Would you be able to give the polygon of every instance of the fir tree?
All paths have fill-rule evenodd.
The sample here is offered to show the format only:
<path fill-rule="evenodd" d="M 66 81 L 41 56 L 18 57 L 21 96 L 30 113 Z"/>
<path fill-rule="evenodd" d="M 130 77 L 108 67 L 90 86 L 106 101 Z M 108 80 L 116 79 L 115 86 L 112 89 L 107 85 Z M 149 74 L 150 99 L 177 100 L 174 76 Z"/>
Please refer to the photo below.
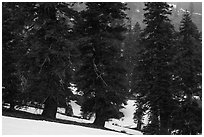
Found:
<path fill-rule="evenodd" d="M 77 30 L 81 37 L 79 41 L 79 49 L 81 53 L 81 66 L 76 75 L 76 82 L 80 92 L 82 92 L 84 99 L 82 106 L 82 110 L 85 114 L 90 113 L 95 113 L 95 119 L 94 124 L 100 126 L 104 126 L 106 121 L 111 118 L 119 118 L 123 115 L 119 110 L 125 102 L 127 93 L 126 86 L 127 81 L 125 77 L 126 72 L 124 68 L 124 60 L 121 54 L 121 40 L 123 40 L 123 36 L 120 34 L 125 30 L 124 26 L 123 21 L 127 15 L 123 12 L 127 9 L 124 3 L 101 3 L 86 3 L 86 10 L 82 11 Z"/>
<path fill-rule="evenodd" d="M 10 109 L 14 109 L 15 104 L 16 106 L 17 100 L 19 103 L 20 85 L 21 81 L 17 65 L 17 63 L 20 58 L 26 51 L 24 48 L 22 39 L 23 39 L 23 30 L 26 23 L 29 23 L 28 18 L 30 18 L 30 14 L 27 14 L 27 10 L 28 11 L 32 12 L 29 7 L 31 6 L 32 8 L 32 3 L 9 3 L 6 2 L 2 3 L 2 79 L 3 93 L 2 91 L 3 102 L 9 103 L 10 105 Z M 28 6 L 27 8 L 26 10 L 26 6 Z"/>
<path fill-rule="evenodd" d="M 134 91 L 137 96 L 142 102 L 143 106 L 147 107 L 150 114 L 149 123 L 145 129 L 146 134 L 169 134 L 168 130 L 170 126 L 169 123 L 171 111 L 174 107 L 173 94 L 171 90 L 171 83 L 172 71 L 173 69 L 171 63 L 173 55 L 172 47 L 174 39 L 173 38 L 174 29 L 168 17 L 171 14 L 170 7 L 167 3 L 161 2 L 151 2 L 149 3 L 145 3 L 145 11 L 144 18 L 145 16 L 144 23 L 146 24 L 146 28 L 144 30 L 141 35 L 141 41 L 140 43 L 143 47 L 139 54 L 137 58 L 137 62 L 134 72 L 135 76 L 133 81 L 135 85 Z"/>
<path fill-rule="evenodd" d="M 27 82 L 25 86 L 26 88 L 25 93 L 24 91 L 25 96 L 28 100 L 33 102 L 44 103 L 44 110 L 42 114 L 43 116 L 51 118 L 55 118 L 57 110 L 57 106 L 61 105 L 66 106 L 65 102 L 72 93 L 68 87 L 70 87 L 71 78 L 72 70 L 72 63 L 71 59 L 73 46 L 73 43 L 71 39 L 72 29 L 72 23 L 70 19 L 74 19 L 75 12 L 70 8 L 71 4 L 69 3 L 34 3 L 32 9 L 35 11 L 33 15 L 34 18 L 30 18 L 30 24 L 25 24 L 24 35 L 24 43 L 26 46 L 27 51 L 26 52 L 19 61 L 18 65 L 20 70 L 22 74 L 25 78 Z"/>
<path fill-rule="evenodd" d="M 176 84 L 174 84 L 175 88 L 179 94 L 177 94 L 177 99 L 179 99 L 179 105 L 177 109 L 178 110 L 173 113 L 174 115 L 172 122 L 173 120 L 173 129 L 178 130 L 178 134 L 197 134 L 202 132 L 202 108 L 199 106 L 198 101 L 200 100 L 201 102 L 202 94 L 201 86 L 202 82 L 202 51 L 201 36 L 196 26 L 192 21 L 190 13 L 186 11 L 183 16 L 183 18 L 181 22 L 179 36 L 179 44 L 177 47 L 177 53 L 174 60 L 175 66 L 174 80 Z M 195 100 L 195 96 L 199 96 L 200 98 L 199 100 Z"/>

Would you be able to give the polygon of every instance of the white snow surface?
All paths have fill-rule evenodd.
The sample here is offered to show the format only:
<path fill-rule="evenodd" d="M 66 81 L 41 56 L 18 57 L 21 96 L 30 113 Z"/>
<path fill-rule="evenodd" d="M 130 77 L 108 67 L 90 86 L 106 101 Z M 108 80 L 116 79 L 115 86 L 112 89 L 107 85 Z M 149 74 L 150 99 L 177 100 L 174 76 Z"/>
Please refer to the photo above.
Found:
<path fill-rule="evenodd" d="M 68 124 L 62 124 L 53 122 L 41 121 L 37 120 L 33 120 L 14 118 L 10 117 L 2 116 L 2 134 L 5 135 L 123 135 L 125 134 L 121 133 L 110 131 L 92 128 Z"/>
<path fill-rule="evenodd" d="M 71 99 L 70 103 L 73 109 L 73 114 L 76 116 L 81 116 L 81 111 L 80 110 L 81 108 L 82 107 L 77 104 L 76 105 L 76 101 L 72 101 Z"/>

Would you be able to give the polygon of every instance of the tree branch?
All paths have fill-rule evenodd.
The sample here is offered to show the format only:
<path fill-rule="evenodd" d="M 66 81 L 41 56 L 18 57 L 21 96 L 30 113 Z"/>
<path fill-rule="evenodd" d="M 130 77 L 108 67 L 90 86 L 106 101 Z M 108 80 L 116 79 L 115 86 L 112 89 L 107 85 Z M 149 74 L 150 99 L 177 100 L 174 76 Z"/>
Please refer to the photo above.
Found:
<path fill-rule="evenodd" d="M 47 56 L 44 61 L 40 66 L 40 70 L 39 73 L 40 74 L 42 70 L 42 68 L 44 65 L 47 59 Z"/>
<path fill-rule="evenodd" d="M 96 64 L 95 63 L 95 59 L 93 59 L 94 70 L 97 76 L 98 77 L 102 80 L 105 85 L 105 86 L 109 86 L 108 85 L 102 77 L 101 74 L 98 73 L 99 71 Z"/>

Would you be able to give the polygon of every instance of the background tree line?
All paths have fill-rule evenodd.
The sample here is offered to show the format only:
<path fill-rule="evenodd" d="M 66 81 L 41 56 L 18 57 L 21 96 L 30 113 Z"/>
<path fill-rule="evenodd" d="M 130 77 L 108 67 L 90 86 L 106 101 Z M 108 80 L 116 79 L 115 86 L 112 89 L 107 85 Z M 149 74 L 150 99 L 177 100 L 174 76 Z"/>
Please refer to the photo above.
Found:
<path fill-rule="evenodd" d="M 180 31 L 175 31 L 170 19 L 171 13 L 171 6 L 163 2 L 155 2 L 145 3 L 144 18 L 145 28 L 141 30 L 139 22 L 132 28 L 130 20 L 126 14 L 128 9 L 126 3 L 108 3 L 104 2 L 96 3 L 85 3 L 85 8 L 80 11 L 75 9 L 76 4 L 82 3 L 67 3 L 63 2 L 51 3 L 2 3 L 2 67 L 3 103 L 10 103 L 10 109 L 14 109 L 15 105 L 27 105 L 29 102 L 43 105 L 43 111 L 42 115 L 46 118 L 55 118 L 57 111 L 57 107 L 63 107 L 68 108 L 68 102 L 73 99 L 77 99 L 82 107 L 82 112 L 85 117 L 95 114 L 95 120 L 93 124 L 100 126 L 104 126 L 106 121 L 112 118 L 120 119 L 123 115 L 119 110 L 124 107 L 128 99 L 134 98 L 136 107 L 134 117 L 138 129 L 147 134 L 198 134 L 202 132 L 202 108 L 201 104 L 202 94 L 202 53 L 201 34 L 191 19 L 191 13 L 186 11 L 180 24 Z M 74 95 L 70 89 L 74 84 L 77 89 L 77 95 Z M 148 115 L 148 124 L 143 127 L 144 115 Z"/>

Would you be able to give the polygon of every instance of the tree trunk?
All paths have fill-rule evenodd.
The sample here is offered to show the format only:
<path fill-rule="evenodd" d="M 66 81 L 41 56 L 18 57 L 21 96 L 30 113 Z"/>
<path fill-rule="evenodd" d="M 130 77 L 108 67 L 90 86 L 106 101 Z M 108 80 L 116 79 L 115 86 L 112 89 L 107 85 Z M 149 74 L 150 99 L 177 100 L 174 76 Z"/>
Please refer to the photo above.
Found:
<path fill-rule="evenodd" d="M 44 107 L 42 115 L 43 117 L 48 118 L 55 119 L 56 118 L 57 108 L 57 102 L 54 98 L 53 96 L 49 96 L 46 100 L 44 104 Z"/>
<path fill-rule="evenodd" d="M 105 118 L 102 116 L 104 115 L 102 115 L 98 112 L 96 112 L 95 119 L 93 124 L 97 126 L 104 127 L 105 125 Z"/>
<path fill-rule="evenodd" d="M 12 110 L 15 110 L 15 104 L 12 100 L 10 103 L 10 108 L 8 109 Z"/>
<path fill-rule="evenodd" d="M 170 135 L 170 134 L 168 130 L 168 115 L 164 113 L 160 113 L 160 135 Z"/>
<path fill-rule="evenodd" d="M 72 106 L 68 104 L 65 109 L 65 114 L 68 116 L 73 116 L 73 111 Z"/>
<path fill-rule="evenodd" d="M 141 130 L 142 124 L 141 120 L 138 120 L 137 127 L 138 130 Z"/>
<path fill-rule="evenodd" d="M 11 97 L 9 102 L 10 104 L 10 108 L 8 109 L 12 110 L 15 110 L 15 104 L 14 99 L 15 98 Z"/>
<path fill-rule="evenodd" d="M 14 90 L 9 90 L 9 94 L 5 97 L 8 99 L 5 99 L 9 101 L 8 102 L 10 105 L 9 109 L 12 110 L 16 109 L 15 108 L 15 100 L 14 102 L 15 98 L 16 94 L 15 94 Z"/>

